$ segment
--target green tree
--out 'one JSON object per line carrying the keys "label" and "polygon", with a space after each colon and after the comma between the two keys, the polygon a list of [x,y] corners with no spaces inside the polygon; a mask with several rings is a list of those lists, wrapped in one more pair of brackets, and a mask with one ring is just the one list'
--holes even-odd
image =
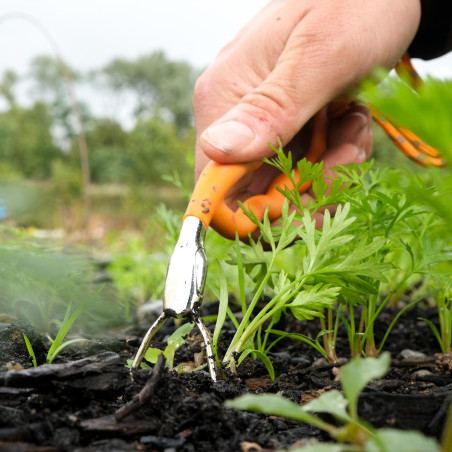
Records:
{"label": "green tree", "polygon": [[16,97],[14,91],[19,80],[18,75],[14,72],[10,70],[6,70],[3,74],[2,78],[0,82],[0,94],[6,101],[10,108],[16,107]]}
{"label": "green tree", "polygon": [[5,163],[25,176],[30,178],[43,179],[51,175],[52,162],[56,159],[62,159],[62,152],[54,143],[50,130],[52,125],[52,119],[46,105],[38,102],[28,109],[17,107],[12,108],[8,111],[0,114],[0,162]]}
{"label": "green tree", "polygon": [[100,70],[97,74],[105,85],[116,94],[133,93],[136,107],[135,114],[139,117],[150,117],[157,116],[175,123],[179,134],[185,132],[192,126],[191,96],[194,84],[199,72],[186,62],[180,61],[169,61],[163,52],[159,51],[133,60],[119,58],[114,60]]}
{"label": "green tree", "polygon": [[134,130],[130,133],[127,152],[130,156],[131,182],[155,184],[160,182],[163,175],[172,173],[175,169],[182,173],[191,175],[192,171],[187,162],[187,154],[192,151],[194,144],[193,134],[189,134],[183,139],[179,137],[174,124],[164,122],[160,117],[156,117],[145,121],[139,121]]}
{"label": "green tree", "polygon": [[28,77],[32,81],[31,95],[37,101],[42,102],[49,106],[49,111],[53,119],[53,133],[63,140],[70,140],[79,133],[80,124],[77,124],[77,119],[76,115],[80,113],[80,119],[84,125],[88,123],[93,119],[89,107],[85,104],[78,101],[71,96],[75,95],[71,92],[75,83],[80,83],[83,79],[81,74],[68,66],[63,62],[54,57],[46,55],[41,55],[33,58],[30,63]]}
{"label": "green tree", "polygon": [[129,181],[131,176],[130,160],[130,156],[127,150],[129,136],[122,128],[120,124],[109,119],[102,119],[97,121],[91,130],[87,132],[87,142],[90,149],[90,164],[92,181],[98,183],[121,182],[123,183]]}

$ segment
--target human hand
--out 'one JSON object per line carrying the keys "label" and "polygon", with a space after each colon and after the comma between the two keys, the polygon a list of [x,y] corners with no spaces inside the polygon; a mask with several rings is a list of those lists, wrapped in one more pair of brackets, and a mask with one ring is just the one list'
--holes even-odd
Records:
{"label": "human hand", "polygon": [[[311,117],[336,99],[349,99],[353,97],[353,88],[377,66],[393,67],[410,43],[416,32],[420,16],[420,0],[382,0],[375,2],[364,0],[343,0],[339,2],[311,0],[273,0],[222,50],[214,62],[199,79],[195,88],[193,103],[197,134],[196,169],[197,176],[210,158],[222,163],[244,162],[258,160],[273,155],[269,143],[276,145],[278,138],[297,158],[301,158],[309,142],[309,124],[305,127]],[[363,107],[354,106],[340,117],[328,117],[327,151],[323,158],[325,168],[365,160],[370,154],[372,145],[370,116]],[[272,169],[265,165],[238,183],[229,195],[229,203],[266,191],[273,178]]]}

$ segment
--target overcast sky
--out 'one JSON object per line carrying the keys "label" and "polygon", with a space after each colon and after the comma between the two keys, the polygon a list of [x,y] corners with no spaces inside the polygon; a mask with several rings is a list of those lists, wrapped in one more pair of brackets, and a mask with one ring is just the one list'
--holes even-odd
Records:
{"label": "overcast sky", "polygon": [[[9,13],[25,13],[44,26],[56,41],[63,57],[72,66],[80,70],[98,68],[116,57],[134,58],[163,48],[171,59],[183,59],[200,68],[209,64],[222,46],[265,4],[267,0],[53,0],[0,0],[0,42],[2,46],[2,57],[0,61],[0,74],[8,67],[20,73],[25,71],[30,60],[36,54],[51,53],[51,47],[44,37],[26,21],[19,19],[3,20]],[[429,71],[440,77],[452,77],[452,53],[447,56],[428,64],[416,63],[422,72]]]}
{"label": "overcast sky", "polygon": [[81,70],[98,68],[116,57],[134,58],[163,48],[171,59],[183,59],[200,68],[209,64],[222,46],[265,4],[267,0],[230,0],[224,1],[204,0],[0,0],[0,40],[3,50],[0,62],[0,73],[7,67],[24,72],[31,57],[37,54],[51,53],[51,47],[39,31],[22,19],[1,20],[10,13],[26,13],[44,26],[56,41],[63,57],[72,66]]}

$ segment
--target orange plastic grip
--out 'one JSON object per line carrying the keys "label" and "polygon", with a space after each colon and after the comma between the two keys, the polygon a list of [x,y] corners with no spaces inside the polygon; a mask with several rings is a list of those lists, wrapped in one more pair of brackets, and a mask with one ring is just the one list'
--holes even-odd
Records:
{"label": "orange plastic grip", "polygon": [[[241,239],[245,238],[254,231],[257,227],[245,214],[239,207],[235,212],[225,204],[224,197],[231,187],[246,174],[258,168],[262,162],[242,164],[220,164],[211,161],[205,168],[198,180],[184,217],[194,216],[200,219],[206,227],[212,225],[216,231],[228,238],[233,239],[237,233]],[[281,173],[273,182],[266,194],[252,196],[244,202],[245,208],[250,209],[261,221],[268,207],[268,215],[270,220],[275,220],[281,216],[281,210],[285,197],[277,190],[278,186],[283,188],[287,186],[292,189],[292,184],[285,175]],[[307,190],[310,185],[309,181],[301,187],[302,192]],[[296,180],[300,176],[296,170]]]}
{"label": "orange plastic grip", "polygon": [[262,162],[254,162],[239,164],[221,164],[211,161],[206,166],[199,177],[193,192],[185,214],[184,219],[188,216],[194,216],[201,220],[207,229],[217,212],[219,207],[224,204],[224,199],[227,193],[233,185],[245,175],[261,166]]}
{"label": "orange plastic grip", "polygon": [[447,161],[441,156],[440,152],[425,142],[410,130],[402,127],[396,127],[377,111],[373,107],[369,105],[373,118],[377,123],[403,153],[417,163],[424,166],[433,166],[442,167],[447,165]]}
{"label": "orange plastic grip", "polygon": [[[258,227],[248,218],[240,208],[234,211],[225,204],[224,199],[227,193],[233,185],[245,175],[257,169],[263,162],[257,162],[238,164],[222,164],[210,162],[205,168],[198,180],[187,208],[184,219],[188,216],[194,216],[201,220],[207,229],[211,224],[217,232],[228,238],[233,239],[237,233],[240,239],[244,239]],[[267,207],[270,221],[275,220],[281,216],[281,211],[285,197],[278,191],[278,187],[293,189],[292,183],[284,174],[280,174],[272,183],[265,194],[252,196],[243,203],[246,208],[251,210],[259,219],[263,219]],[[317,162],[326,149],[325,117],[319,114],[315,116],[310,149],[306,156],[307,161]],[[299,188],[302,193],[310,188],[311,182],[306,182]],[[295,169],[295,182],[298,183],[299,177],[297,169]]]}

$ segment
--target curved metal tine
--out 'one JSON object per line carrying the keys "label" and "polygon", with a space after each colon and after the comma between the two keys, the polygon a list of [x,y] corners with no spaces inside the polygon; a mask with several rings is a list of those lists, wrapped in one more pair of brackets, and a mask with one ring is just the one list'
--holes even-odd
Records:
{"label": "curved metal tine", "polygon": [[216,368],[212,346],[212,337],[210,332],[205,325],[198,313],[194,317],[195,322],[204,340],[206,349],[207,361],[208,366],[210,375],[213,381],[216,382],[217,380]]}
{"label": "curved metal tine", "polygon": [[147,332],[143,339],[136,355],[132,364],[131,371],[138,368],[143,359],[146,352],[153,337],[168,318],[164,311],[152,325]]}

